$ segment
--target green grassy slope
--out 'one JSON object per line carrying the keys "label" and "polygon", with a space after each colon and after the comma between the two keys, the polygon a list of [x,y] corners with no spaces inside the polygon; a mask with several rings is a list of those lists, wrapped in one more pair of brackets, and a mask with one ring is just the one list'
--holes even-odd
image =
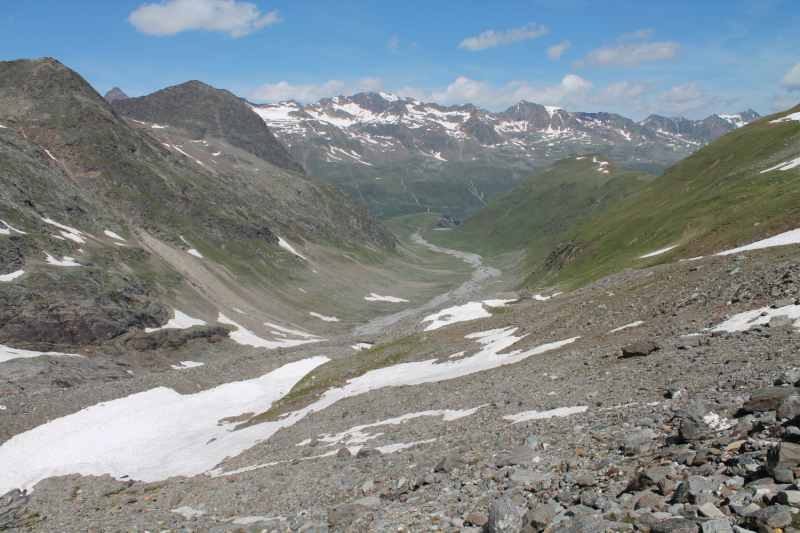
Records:
{"label": "green grassy slope", "polygon": [[[800,220],[800,169],[763,171],[800,157],[800,122],[792,120],[775,123],[771,121],[800,110],[799,106],[789,111],[763,118],[728,134],[675,165],[644,189],[622,201],[604,213],[552,253],[544,265],[527,279],[529,285],[558,282],[570,286],[578,286],[627,267],[647,266],[672,260],[706,255],[759,240],[796,227]],[[644,260],[638,257],[671,246],[677,246],[668,252]]]}
{"label": "green grassy slope", "polygon": [[[543,261],[556,245],[573,235],[605,210],[627,196],[650,183],[655,177],[643,172],[636,171],[601,154],[590,154],[579,158],[567,158],[547,167],[484,208],[476,212],[454,229],[444,232],[432,232],[426,235],[431,242],[490,256],[522,249],[527,249],[529,265]],[[607,162],[603,166],[597,162]]]}

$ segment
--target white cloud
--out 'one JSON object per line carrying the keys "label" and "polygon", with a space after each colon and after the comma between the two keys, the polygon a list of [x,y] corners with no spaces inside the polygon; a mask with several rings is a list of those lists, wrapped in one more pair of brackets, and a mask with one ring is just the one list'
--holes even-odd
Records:
{"label": "white cloud", "polygon": [[482,33],[477,37],[470,37],[465,39],[460,43],[459,48],[466,48],[472,51],[477,51],[489,48],[534,38],[548,33],[547,27],[539,25],[538,30],[536,22],[531,22],[519,28],[496,32],[493,30],[488,30]]}
{"label": "white cloud", "polygon": [[292,85],[285,81],[274,84],[265,84],[247,93],[247,98],[251,100],[271,103],[294,99],[301,102],[314,102],[323,98],[344,95],[350,95],[361,92],[371,92],[380,90],[383,85],[382,79],[375,77],[366,77],[350,83],[339,80],[330,80],[322,84],[314,84]]}
{"label": "white cloud", "polygon": [[778,81],[778,84],[789,91],[793,91],[800,90],[800,62],[786,70]]}
{"label": "white cloud", "polygon": [[649,28],[647,29],[639,30],[635,32],[623,34],[618,37],[616,41],[633,40],[640,40],[648,38],[656,33],[655,29]]}
{"label": "white cloud", "polygon": [[548,48],[547,53],[551,60],[559,60],[564,51],[570,48],[571,44],[569,40],[566,40],[561,43]]}
{"label": "white cloud", "polygon": [[398,50],[399,40],[397,36],[391,38],[388,45],[392,53],[398,53]]}
{"label": "white cloud", "polygon": [[623,104],[629,109],[636,111],[642,111],[648,106],[648,96],[657,90],[652,85],[646,84],[636,84],[632,85],[626,81],[622,81],[601,89],[592,96],[592,103],[596,105],[607,106],[618,104]]}
{"label": "white cloud", "polygon": [[569,74],[564,77],[561,83],[554,86],[534,86],[524,81],[513,81],[499,88],[494,88],[489,81],[478,81],[462,76],[442,90],[429,93],[421,89],[412,87],[402,87],[395,92],[402,96],[409,96],[420,100],[442,104],[469,103],[494,108],[505,105],[513,105],[523,100],[550,105],[580,106],[586,103],[594,86],[592,82],[575,75]]}
{"label": "white cloud", "polygon": [[792,97],[779,97],[775,96],[770,101],[770,110],[777,112],[784,111],[792,108],[800,103],[800,98]]}
{"label": "white cloud", "polygon": [[587,66],[630,66],[653,60],[672,60],[681,46],[678,42],[662,42],[627,44],[620,45],[616,47],[604,46],[589,53],[583,60],[579,60],[574,63],[575,68]]}
{"label": "white cloud", "polygon": [[710,106],[716,102],[718,98],[705,95],[696,82],[691,82],[682,85],[673,87],[659,94],[656,103],[650,106],[650,112],[657,113],[678,114],[682,114],[699,110]]}
{"label": "white cloud", "polygon": [[282,18],[276,10],[262,16],[260,11],[255,4],[233,0],[170,0],[165,2],[142,5],[130,14],[128,21],[140,32],[153,35],[170,35],[184,31],[199,29],[227,33],[234,38],[249,34],[265,26],[269,26],[282,22]]}

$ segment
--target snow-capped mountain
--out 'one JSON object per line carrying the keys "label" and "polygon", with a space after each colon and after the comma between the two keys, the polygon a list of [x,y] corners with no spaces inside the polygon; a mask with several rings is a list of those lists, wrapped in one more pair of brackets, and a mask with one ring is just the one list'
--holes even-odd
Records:
{"label": "snow-capped mountain", "polygon": [[[752,109],[733,115],[713,115],[700,121],[653,115],[638,123],[616,114],[572,112],[560,107],[544,106],[524,101],[502,112],[494,113],[470,104],[443,106],[385,93],[361,93],[352,96],[328,98],[309,104],[287,101],[273,104],[251,105],[276,135],[313,174],[343,187],[383,217],[427,209],[449,210],[458,216],[474,209],[507,190],[534,172],[567,155],[602,152],[636,169],[658,174],[674,163],[720,136],[760,117]],[[460,199],[443,200],[450,187],[440,183],[440,194],[433,194],[436,182],[442,179],[465,186]],[[420,192],[409,190],[419,186],[423,182]]]}

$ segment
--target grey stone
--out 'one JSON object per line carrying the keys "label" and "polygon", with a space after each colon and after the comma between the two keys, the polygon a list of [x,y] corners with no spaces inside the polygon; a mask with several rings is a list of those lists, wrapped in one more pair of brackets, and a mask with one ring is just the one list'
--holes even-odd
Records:
{"label": "grey stone", "polygon": [[529,464],[536,454],[534,450],[527,446],[523,445],[515,448],[511,451],[509,455],[500,460],[497,464],[498,467],[513,465],[522,465]]}
{"label": "grey stone", "polygon": [[715,518],[723,516],[723,514],[714,504],[710,502],[706,502],[698,507],[698,514],[702,516],[711,518]]}
{"label": "grey stone", "polygon": [[339,458],[344,458],[349,457],[352,455],[350,451],[347,447],[341,447],[337,452],[336,457]]}
{"label": "grey stone", "polygon": [[731,523],[727,517],[715,518],[717,519],[710,520],[701,524],[701,533],[732,533]]}
{"label": "grey stone", "polygon": [[658,344],[649,340],[642,340],[622,348],[622,358],[646,356],[660,348]]}
{"label": "grey stone", "polygon": [[781,505],[774,505],[751,513],[746,516],[746,522],[751,526],[759,527],[766,526],[773,528],[784,528],[792,523],[792,515],[788,507]]}
{"label": "grey stone", "polygon": [[373,496],[369,497],[365,497],[355,501],[354,504],[360,505],[366,508],[373,510],[377,509],[380,504],[380,498]]}
{"label": "grey stone", "polygon": [[661,522],[651,529],[651,533],[698,533],[699,527],[695,522],[682,518],[672,518]]}
{"label": "grey stone", "polygon": [[793,385],[800,381],[800,368],[794,368],[784,372],[774,381],[774,385],[778,386],[785,385]]}
{"label": "grey stone", "polygon": [[523,520],[525,526],[530,527],[533,531],[537,533],[545,529],[551,522],[556,515],[555,510],[552,505],[546,504],[541,504],[525,513]]}
{"label": "grey stone", "polygon": [[775,300],[772,306],[774,308],[779,308],[789,306],[794,304],[796,299],[792,298],[784,298],[782,299]]}
{"label": "grey stone", "polygon": [[638,531],[641,531],[645,533],[649,533],[654,526],[660,522],[660,520],[650,512],[645,512],[635,519],[633,524],[635,529]]}
{"label": "grey stone", "polygon": [[771,328],[788,326],[792,324],[792,320],[790,319],[788,315],[777,315],[772,317],[767,325]]}
{"label": "grey stone", "polygon": [[792,420],[799,416],[800,416],[800,394],[790,394],[781,398],[777,404],[776,413],[776,419],[787,419]]}
{"label": "grey stone", "polygon": [[712,492],[717,489],[717,485],[702,476],[692,475],[682,482],[675,491],[673,498],[673,502],[678,503],[685,503],[690,501],[694,501],[698,494],[705,492]]}
{"label": "grey stone", "polygon": [[462,465],[466,464],[466,460],[460,455],[454,454],[447,454],[442,458],[436,466],[434,470],[436,472],[443,472],[448,473]]}
{"label": "grey stone", "polygon": [[768,450],[766,460],[766,470],[771,476],[776,470],[794,468],[800,465],[800,445],[786,442],[781,442],[775,447]]}
{"label": "grey stone", "polygon": [[575,480],[578,485],[582,487],[587,487],[595,485],[596,481],[594,475],[587,473],[583,473],[585,474],[580,474],[576,476]]}
{"label": "grey stone", "polygon": [[519,533],[522,529],[522,519],[516,507],[507,497],[503,496],[492,504],[489,514],[489,519],[485,527],[489,533]]}
{"label": "grey stone", "polygon": [[773,473],[773,477],[776,483],[789,484],[794,482],[794,472],[790,469],[776,469]]}
{"label": "grey stone", "polygon": [[753,392],[748,400],[742,405],[742,410],[746,412],[761,412],[772,411],[776,409],[780,399],[789,394],[796,394],[797,390],[792,387],[765,387],[757,390]]}
{"label": "grey stone", "polygon": [[588,515],[567,520],[553,528],[549,533],[604,533],[606,530],[617,531],[631,528],[630,524],[626,524],[621,522],[617,522],[609,521],[597,516]]}
{"label": "grey stone", "polygon": [[778,503],[789,506],[796,507],[800,507],[800,491],[796,490],[785,490],[778,493],[777,498]]}
{"label": "grey stone", "polygon": [[381,451],[377,449],[373,448],[369,448],[363,447],[357,452],[356,457],[358,459],[377,456],[381,456],[383,455]]}

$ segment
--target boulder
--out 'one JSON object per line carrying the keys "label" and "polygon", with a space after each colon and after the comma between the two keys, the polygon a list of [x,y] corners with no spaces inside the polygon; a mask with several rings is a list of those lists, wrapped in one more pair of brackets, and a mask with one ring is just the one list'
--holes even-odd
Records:
{"label": "boulder", "polygon": [[658,344],[650,340],[642,340],[622,348],[622,358],[646,356],[655,351],[660,349]]}
{"label": "boulder", "polygon": [[674,518],[665,520],[659,523],[650,529],[651,533],[698,533],[699,527],[695,522],[682,518]]}
{"label": "boulder", "polygon": [[524,525],[531,528],[536,533],[543,531],[550,523],[556,515],[556,513],[552,505],[546,504],[541,504],[525,513],[523,520]]}
{"label": "boulder", "polygon": [[507,497],[503,496],[494,502],[490,509],[488,522],[486,524],[486,530],[490,533],[519,533],[522,529],[522,519],[517,508]]}
{"label": "boulder", "polygon": [[500,460],[497,464],[498,467],[513,465],[526,465],[530,463],[536,454],[534,450],[527,446],[523,445],[515,448],[511,451],[509,455]]}
{"label": "boulder", "polygon": [[657,485],[670,474],[674,473],[674,469],[669,466],[654,466],[645,469],[641,474],[632,478],[629,482],[626,492],[638,492]]}
{"label": "boulder", "polygon": [[800,381],[800,368],[793,368],[782,373],[774,382],[774,386],[789,385],[794,385]]}
{"label": "boulder", "polygon": [[693,502],[699,494],[704,492],[711,493],[717,489],[717,485],[711,481],[701,476],[696,475],[692,475],[682,482],[675,491],[672,502],[679,503]]}
{"label": "boulder", "polygon": [[461,455],[453,454],[448,454],[439,461],[434,470],[436,472],[443,472],[448,473],[462,465],[466,464],[466,460]]}
{"label": "boulder", "polygon": [[751,513],[746,516],[746,522],[751,526],[757,528],[764,526],[771,528],[784,528],[792,523],[792,515],[788,507],[781,505],[774,505]]}
{"label": "boulder", "polygon": [[768,450],[766,460],[766,470],[768,474],[773,475],[775,470],[784,469],[792,469],[800,465],[800,444],[796,444],[787,442],[781,442],[776,446]]}
{"label": "boulder", "polygon": [[799,416],[800,416],[800,394],[788,394],[780,399],[776,408],[776,419],[787,419],[792,420]]}
{"label": "boulder", "polygon": [[742,407],[742,410],[746,412],[762,412],[775,410],[781,398],[790,394],[797,394],[797,389],[790,387],[766,387],[754,391]]}

